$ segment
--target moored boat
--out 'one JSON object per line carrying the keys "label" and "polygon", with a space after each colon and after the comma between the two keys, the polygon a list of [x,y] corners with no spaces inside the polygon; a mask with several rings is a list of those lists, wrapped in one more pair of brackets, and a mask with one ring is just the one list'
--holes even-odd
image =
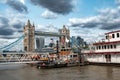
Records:
{"label": "moored boat", "polygon": [[90,46],[90,50],[83,50],[82,53],[84,53],[85,58],[87,62],[94,64],[96,63],[97,64],[120,64],[120,30],[116,31],[114,31],[106,33],[105,34],[105,39],[98,42],[96,42],[91,45]]}
{"label": "moored boat", "polygon": [[40,61],[41,62],[37,64],[37,67],[44,68],[59,68],[64,67],[77,66],[78,64],[78,55],[75,53],[73,53],[69,50],[71,49],[62,49],[59,53],[59,57],[56,53],[51,55],[51,54],[44,56],[46,55],[42,56],[41,56]]}
{"label": "moored boat", "polygon": [[37,67],[40,68],[57,68],[66,67],[67,65],[67,63],[63,62],[64,61],[57,59],[59,60],[50,61],[49,59],[47,60],[43,60],[41,63],[37,64]]}

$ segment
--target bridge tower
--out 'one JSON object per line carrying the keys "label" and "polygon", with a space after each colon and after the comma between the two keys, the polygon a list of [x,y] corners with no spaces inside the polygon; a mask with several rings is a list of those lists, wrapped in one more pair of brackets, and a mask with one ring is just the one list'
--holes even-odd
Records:
{"label": "bridge tower", "polygon": [[61,36],[59,40],[60,40],[60,44],[61,46],[62,47],[66,48],[69,47],[70,43],[69,45],[70,37],[70,30],[65,27],[65,26],[64,24],[62,29],[59,29],[59,33],[65,36]]}
{"label": "bridge tower", "polygon": [[24,39],[24,51],[29,52],[31,52],[35,50],[35,43],[34,39],[35,35],[34,32],[35,34],[35,28],[34,23],[32,26],[29,19],[26,25],[25,24],[23,31],[25,36]]}

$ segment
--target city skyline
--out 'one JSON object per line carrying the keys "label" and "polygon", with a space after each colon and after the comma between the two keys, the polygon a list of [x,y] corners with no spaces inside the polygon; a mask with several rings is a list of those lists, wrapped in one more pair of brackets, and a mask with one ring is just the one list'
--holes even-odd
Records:
{"label": "city skyline", "polygon": [[32,24],[36,24],[35,25],[36,30],[45,31],[45,32],[48,31],[56,32],[64,25],[66,25],[68,29],[69,28],[71,32],[70,35],[73,36],[81,36],[85,41],[89,42],[93,41],[93,39],[97,40],[104,36],[102,35],[107,32],[116,30],[120,29],[120,13],[119,15],[120,9],[120,0],[58,0],[33,0],[1,0],[0,3],[0,11],[1,9],[0,16],[0,37],[14,36],[17,37],[22,35],[23,26],[25,25],[28,19],[30,20]]}

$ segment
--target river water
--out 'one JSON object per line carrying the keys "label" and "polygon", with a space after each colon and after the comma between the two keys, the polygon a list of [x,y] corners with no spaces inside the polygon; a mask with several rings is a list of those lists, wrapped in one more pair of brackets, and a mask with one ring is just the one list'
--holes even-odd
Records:
{"label": "river water", "polygon": [[14,66],[13,65],[8,67],[4,66],[0,67],[0,80],[120,80],[120,67],[110,66],[100,66],[90,65],[86,66],[74,67],[62,68],[46,69],[37,69],[36,67],[32,67],[28,65],[22,65],[18,66],[20,65]]}

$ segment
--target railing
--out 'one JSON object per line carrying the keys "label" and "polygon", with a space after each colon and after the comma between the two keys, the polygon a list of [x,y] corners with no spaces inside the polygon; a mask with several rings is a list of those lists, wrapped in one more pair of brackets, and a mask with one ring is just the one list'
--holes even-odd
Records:
{"label": "railing", "polygon": [[[39,56],[39,53],[21,53],[17,52],[19,53],[15,52],[17,53],[13,52],[14,53],[7,52],[9,53],[1,53],[0,56],[0,63],[7,62],[27,62],[34,61],[35,58]],[[35,59],[35,61],[36,61],[36,60]]]}
{"label": "railing", "polygon": [[81,53],[92,53],[96,51],[93,50],[82,50]]}

